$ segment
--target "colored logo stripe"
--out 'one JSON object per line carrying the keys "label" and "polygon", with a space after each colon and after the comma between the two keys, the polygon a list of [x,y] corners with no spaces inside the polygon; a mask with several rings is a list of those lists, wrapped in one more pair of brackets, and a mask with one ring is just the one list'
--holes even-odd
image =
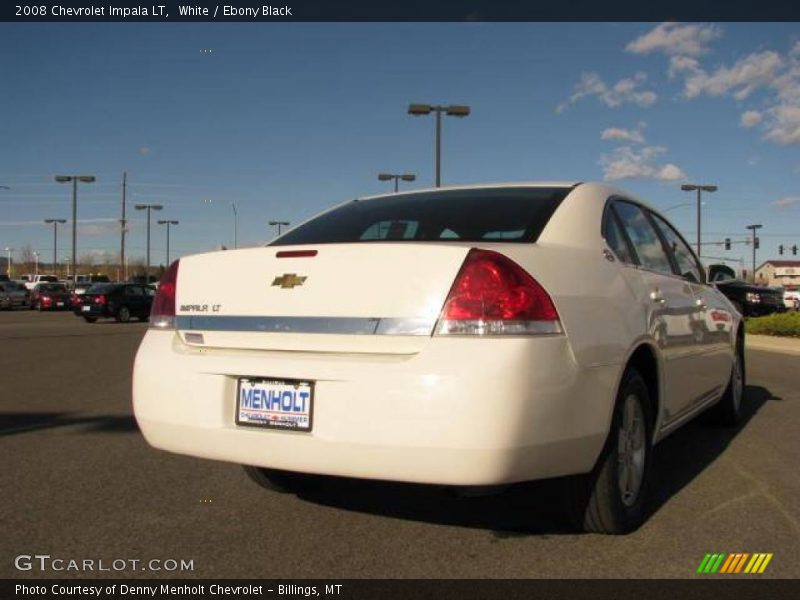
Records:
{"label": "colored logo stripe", "polygon": [[697,569],[696,573],[709,574],[737,574],[743,572],[747,574],[760,574],[764,572],[767,566],[773,557],[773,553],[757,553],[753,554],[745,553],[734,553],[730,554],[722,553],[708,553],[704,557]]}

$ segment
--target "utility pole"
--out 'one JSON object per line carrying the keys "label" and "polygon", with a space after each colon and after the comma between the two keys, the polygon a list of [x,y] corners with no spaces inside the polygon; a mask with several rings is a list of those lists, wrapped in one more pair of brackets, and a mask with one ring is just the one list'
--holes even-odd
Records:
{"label": "utility pole", "polygon": [[126,227],[126,185],[127,173],[123,172],[122,191],[122,196],[121,217],[120,221],[121,225],[121,240],[120,263],[120,270],[122,274],[122,279],[123,281],[127,280],[127,274],[125,268],[125,249]]}
{"label": "utility pole", "polygon": [[745,227],[752,231],[753,238],[752,247],[753,245],[752,262],[753,267],[752,270],[752,278],[754,284],[755,282],[756,258],[756,252],[758,245],[758,239],[756,235],[756,230],[762,228],[762,224],[753,224]]}

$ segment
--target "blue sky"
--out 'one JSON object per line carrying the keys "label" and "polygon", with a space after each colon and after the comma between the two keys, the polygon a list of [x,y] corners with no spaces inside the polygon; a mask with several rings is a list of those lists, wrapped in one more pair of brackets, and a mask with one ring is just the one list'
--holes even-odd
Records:
{"label": "blue sky", "polygon": [[[128,171],[130,228],[128,254],[143,258],[145,249],[144,213],[131,210],[136,202],[162,203],[166,208],[156,217],[181,220],[170,236],[172,257],[233,244],[232,201],[238,205],[240,246],[265,241],[274,236],[267,220],[300,221],[337,202],[390,189],[375,177],[380,171],[415,172],[419,180],[409,187],[427,187],[433,183],[433,119],[407,116],[408,102],[470,104],[473,113],[465,119],[444,119],[443,183],[534,179],[607,180],[664,209],[695,200],[679,188],[684,181],[718,184],[703,206],[703,240],[745,239],[747,223],[763,223],[759,259],[778,258],[777,244],[800,244],[800,27],[796,24],[525,24],[452,23],[322,24],[15,24],[0,23],[0,184],[11,188],[0,190],[0,248],[30,245],[50,261],[53,231],[42,219],[70,217],[70,187],[53,183],[53,174],[92,173],[98,182],[80,187],[78,254],[118,253],[121,172]],[[666,213],[692,242],[696,228],[692,206],[679,206]],[[737,244],[730,252],[710,245],[703,253],[750,261],[750,248]],[[164,230],[153,227],[152,263],[164,262]],[[69,255],[68,228],[59,235],[59,257]]]}

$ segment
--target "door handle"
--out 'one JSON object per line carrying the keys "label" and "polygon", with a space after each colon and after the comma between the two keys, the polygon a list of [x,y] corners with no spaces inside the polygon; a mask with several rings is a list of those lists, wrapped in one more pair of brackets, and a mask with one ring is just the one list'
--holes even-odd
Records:
{"label": "door handle", "polygon": [[660,290],[656,289],[650,293],[650,299],[654,302],[662,305],[666,303],[666,300]]}
{"label": "door handle", "polygon": [[703,311],[704,311],[708,308],[706,303],[701,299],[697,299],[695,303],[696,303],[697,308],[698,307]]}

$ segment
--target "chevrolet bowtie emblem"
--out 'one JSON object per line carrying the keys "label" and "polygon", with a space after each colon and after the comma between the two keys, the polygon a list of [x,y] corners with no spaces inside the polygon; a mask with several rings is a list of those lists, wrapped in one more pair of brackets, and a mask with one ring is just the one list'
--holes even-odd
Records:
{"label": "chevrolet bowtie emblem", "polygon": [[276,277],[273,281],[271,285],[274,286],[279,286],[282,288],[294,288],[292,287],[303,285],[303,284],[307,278],[306,276],[299,276],[293,273],[289,273],[281,276]]}

